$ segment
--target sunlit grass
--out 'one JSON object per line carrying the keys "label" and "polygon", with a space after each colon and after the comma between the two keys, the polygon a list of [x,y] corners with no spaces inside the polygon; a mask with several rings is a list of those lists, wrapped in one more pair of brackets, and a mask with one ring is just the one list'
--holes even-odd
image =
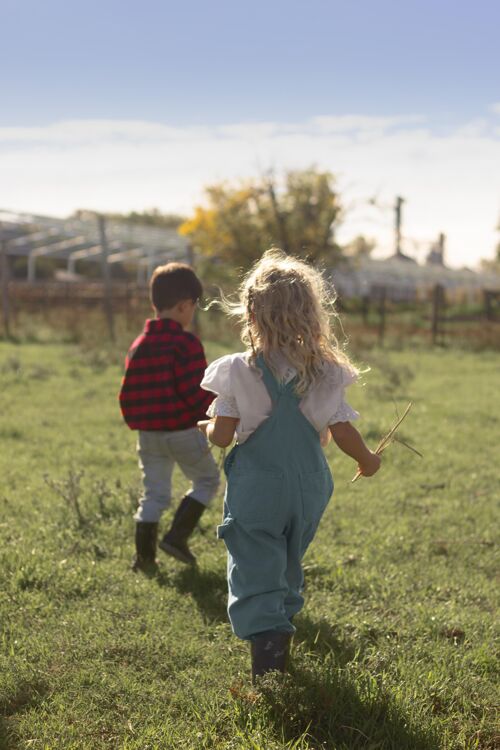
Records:
{"label": "sunlit grass", "polygon": [[[225,614],[225,550],[213,532],[221,514],[221,496],[206,515],[192,545],[199,559],[198,571],[187,569],[165,557],[156,579],[133,575],[128,568],[133,549],[133,510],[139,485],[133,434],[122,423],[117,404],[122,351],[67,344],[0,344],[0,456],[2,517],[0,521],[0,615],[2,644],[0,662],[0,746],[10,749],[203,748],[237,750],[288,748],[345,750],[349,748],[483,750],[497,748],[495,716],[497,672],[494,629],[496,552],[495,515],[498,498],[499,354],[424,350],[358,352],[358,360],[373,366],[361,386],[354,386],[348,396],[363,418],[359,426],[373,448],[411,399],[412,411],[401,427],[401,436],[424,453],[422,460],[397,443],[383,454],[383,467],[377,477],[351,485],[354,463],[330,447],[328,455],[335,475],[335,494],[306,560],[306,607],[298,619],[290,676],[282,683],[271,677],[258,693],[250,686],[248,646],[232,636]],[[175,474],[176,497],[180,499],[186,482]],[[211,359],[224,351],[220,345],[208,345]]]}

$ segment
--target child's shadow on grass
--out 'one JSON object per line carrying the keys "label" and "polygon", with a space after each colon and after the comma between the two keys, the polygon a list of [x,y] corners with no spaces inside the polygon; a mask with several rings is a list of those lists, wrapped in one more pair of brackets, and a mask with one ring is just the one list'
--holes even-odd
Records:
{"label": "child's shadow on grass", "polygon": [[274,727],[277,736],[290,743],[297,742],[298,738],[307,737],[314,747],[357,748],[388,750],[439,750],[441,744],[436,734],[410,719],[403,709],[373,681],[367,678],[366,684],[358,677],[358,681],[332,666],[299,663],[293,667],[291,675],[282,687],[271,680],[261,688],[268,720]]}
{"label": "child's shadow on grass", "polygon": [[15,750],[21,747],[21,740],[17,735],[15,728],[17,718],[24,712],[36,707],[43,701],[44,697],[49,690],[48,685],[37,681],[31,683],[27,681],[21,681],[16,690],[10,695],[0,700],[0,750]]}
{"label": "child's shadow on grass", "polygon": [[354,644],[344,638],[339,637],[337,629],[324,620],[315,621],[306,614],[302,612],[293,623],[297,629],[294,638],[294,643],[302,648],[302,649],[324,657],[328,654],[333,654],[335,658],[335,662],[342,667],[354,659],[356,652],[356,648]]}
{"label": "child's shadow on grass", "polygon": [[227,582],[225,574],[212,570],[203,570],[192,566],[183,568],[173,575],[163,578],[161,573],[157,578],[158,584],[172,586],[181,594],[191,594],[206,623],[227,622]]}
{"label": "child's shadow on grass", "polygon": [[6,722],[4,718],[0,716],[0,750],[13,750],[18,747],[17,743],[15,744]]}
{"label": "child's shadow on grass", "polygon": [[354,644],[338,636],[335,628],[324,620],[317,622],[302,613],[296,620],[295,653],[291,660],[290,675],[283,684],[272,677],[267,685],[265,678],[262,690],[268,720],[273,723],[277,736],[284,738],[286,742],[292,742],[303,736],[323,747],[356,748],[378,748],[386,750],[438,750],[440,743],[435,733],[424,728],[409,716],[373,677],[345,667],[356,659],[356,648]]}

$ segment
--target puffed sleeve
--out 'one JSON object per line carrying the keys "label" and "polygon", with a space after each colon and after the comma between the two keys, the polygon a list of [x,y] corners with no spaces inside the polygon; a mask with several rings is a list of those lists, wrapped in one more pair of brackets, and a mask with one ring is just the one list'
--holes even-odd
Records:
{"label": "puffed sleeve", "polygon": [[350,406],[345,399],[345,389],[356,381],[358,377],[356,372],[352,369],[343,365],[334,367],[336,368],[331,372],[332,396],[328,424],[331,425],[340,422],[350,422],[359,418],[359,413]]}
{"label": "puffed sleeve", "polygon": [[216,399],[212,402],[207,411],[208,416],[212,417],[219,416],[225,416],[239,418],[240,416],[236,400],[232,392],[230,372],[231,368],[231,355],[226,355],[216,360],[209,365],[206,370],[201,385],[203,389],[217,394]]}
{"label": "puffed sleeve", "polygon": [[344,392],[343,390],[342,392],[339,403],[335,413],[330,416],[328,423],[330,425],[340,422],[350,422],[356,420],[360,417],[359,413],[350,406],[345,399]]}

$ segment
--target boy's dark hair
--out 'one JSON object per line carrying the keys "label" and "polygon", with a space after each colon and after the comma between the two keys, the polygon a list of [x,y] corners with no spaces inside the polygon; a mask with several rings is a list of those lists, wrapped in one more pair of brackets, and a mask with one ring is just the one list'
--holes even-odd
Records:
{"label": "boy's dark hair", "polygon": [[177,262],[172,262],[155,269],[150,280],[150,300],[157,311],[169,309],[175,306],[178,302],[189,299],[196,301],[202,296],[203,290],[202,284],[193,270],[189,265]]}

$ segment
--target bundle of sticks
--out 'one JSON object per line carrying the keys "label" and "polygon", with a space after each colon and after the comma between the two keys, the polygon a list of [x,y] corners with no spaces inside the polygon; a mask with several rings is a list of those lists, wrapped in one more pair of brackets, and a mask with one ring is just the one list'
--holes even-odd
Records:
{"label": "bundle of sticks", "polygon": [[[398,419],[396,423],[380,441],[375,449],[375,453],[379,455],[393,442],[397,442],[403,445],[421,457],[423,457],[421,453],[402,439],[396,436],[396,432],[408,414],[412,406],[412,402],[410,402],[401,417]],[[359,469],[351,481],[352,484],[357,481],[362,474]]]}

